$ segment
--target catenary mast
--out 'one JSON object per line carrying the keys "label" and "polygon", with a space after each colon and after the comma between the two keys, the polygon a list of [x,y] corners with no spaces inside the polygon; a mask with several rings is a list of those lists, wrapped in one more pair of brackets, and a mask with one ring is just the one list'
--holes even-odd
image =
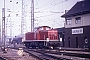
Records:
{"label": "catenary mast", "polygon": [[[25,20],[26,15],[24,14],[26,14],[25,9],[25,2],[24,4],[25,0],[22,0],[22,13],[21,26],[21,34],[25,34],[26,30],[26,18]],[[34,0],[31,0],[31,32],[34,32]]]}
{"label": "catenary mast", "polygon": [[21,25],[21,33],[22,35],[26,33],[26,17],[25,6],[25,2],[24,4],[25,0],[22,0],[22,12]]}
{"label": "catenary mast", "polygon": [[34,32],[34,0],[31,0],[31,32]]}

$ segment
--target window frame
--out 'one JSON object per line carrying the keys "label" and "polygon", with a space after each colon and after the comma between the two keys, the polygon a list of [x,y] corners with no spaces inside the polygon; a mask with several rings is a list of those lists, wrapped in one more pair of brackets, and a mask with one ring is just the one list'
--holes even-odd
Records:
{"label": "window frame", "polygon": [[75,17],[75,24],[81,24],[81,17]]}
{"label": "window frame", "polygon": [[66,25],[71,25],[72,23],[72,18],[66,18]]}

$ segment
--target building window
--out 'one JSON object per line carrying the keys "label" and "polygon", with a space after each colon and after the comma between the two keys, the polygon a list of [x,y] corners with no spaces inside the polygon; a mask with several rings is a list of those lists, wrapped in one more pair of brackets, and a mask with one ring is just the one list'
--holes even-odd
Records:
{"label": "building window", "polygon": [[82,23],[81,22],[81,17],[76,17],[75,19],[75,23],[78,24]]}
{"label": "building window", "polygon": [[72,19],[70,18],[66,18],[66,25],[71,25],[72,21]]}

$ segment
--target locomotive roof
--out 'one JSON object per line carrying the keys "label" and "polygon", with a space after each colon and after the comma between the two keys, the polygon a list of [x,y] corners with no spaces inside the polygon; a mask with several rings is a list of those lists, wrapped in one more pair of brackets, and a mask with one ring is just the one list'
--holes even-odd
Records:
{"label": "locomotive roof", "polygon": [[48,26],[38,26],[40,27],[36,27],[36,29],[43,28],[41,27],[45,27],[52,28]]}
{"label": "locomotive roof", "polygon": [[85,0],[83,1],[77,2],[68,12],[61,16],[62,17],[69,17],[81,15],[90,13],[90,0]]}

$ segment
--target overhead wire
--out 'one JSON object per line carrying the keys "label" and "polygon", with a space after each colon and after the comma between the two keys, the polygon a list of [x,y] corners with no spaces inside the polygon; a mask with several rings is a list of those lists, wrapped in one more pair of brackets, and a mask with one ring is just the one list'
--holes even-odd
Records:
{"label": "overhead wire", "polygon": [[[60,13],[64,13],[62,12],[58,12],[48,11],[52,13],[58,13],[56,14]],[[46,17],[52,15],[55,15],[53,14],[49,14],[51,15],[42,16],[40,16],[40,18],[42,17]],[[56,0],[54,0],[54,1],[55,1]],[[55,4],[56,4],[56,3],[55,2]],[[39,18],[39,17],[38,17],[38,18]]]}
{"label": "overhead wire", "polygon": [[[52,5],[53,7],[61,3],[60,2],[58,2],[54,4],[44,8],[51,8]],[[50,15],[42,16],[38,18],[41,18],[41,17],[47,17],[47,16],[50,16],[55,14],[50,14]],[[19,7],[21,7],[21,6],[18,6],[18,8],[15,8],[15,10],[20,9]],[[37,6],[39,2],[39,0],[37,2],[35,6]],[[26,3],[29,3],[29,2],[26,2]],[[30,0],[27,0],[30,1]],[[62,3],[62,2],[61,2]],[[42,9],[42,8],[41,8]]]}
{"label": "overhead wire", "polygon": [[[55,14],[50,14],[51,15],[41,16],[37,18],[41,18],[41,17],[47,17],[47,16],[50,16]],[[63,12],[53,12],[53,11],[50,11],[51,13],[63,13]],[[48,7],[51,7],[51,6],[56,6],[56,5],[59,5],[57,3],[54,3],[55,4]],[[56,19],[55,17],[54,19],[50,19],[48,21]],[[61,3],[66,2],[66,0],[61,2]],[[43,20],[40,20],[40,23],[43,22]],[[56,23],[60,25],[59,23],[56,22],[56,21],[54,21]],[[46,9],[47,7],[45,7]],[[44,22],[46,22],[44,21]],[[59,3],[59,2],[58,2]],[[63,4],[62,5],[63,5]],[[63,6],[62,6],[63,7]],[[60,17],[59,18],[60,18]],[[46,20],[47,21],[47,20]]]}
{"label": "overhead wire", "polygon": [[48,15],[36,17],[36,18],[40,18],[47,17],[55,14],[48,14]]}
{"label": "overhead wire", "polygon": [[[56,22],[58,18],[59,21],[59,18],[61,17],[57,17],[57,18],[49,19],[48,21],[52,20],[52,23],[56,24],[60,26],[61,26],[61,23]],[[61,22],[63,22],[62,20]]]}
{"label": "overhead wire", "polygon": [[[60,17],[54,18],[54,19],[48,19],[48,21],[47,20],[44,20],[44,22],[46,22],[48,24],[48,23],[50,24],[51,22],[50,20],[55,20]],[[43,20],[39,20],[38,25],[39,25],[43,23]],[[50,23],[49,22],[50,22]],[[53,23],[53,22],[52,22]]]}
{"label": "overhead wire", "polygon": [[62,1],[55,3],[57,4],[52,5],[52,4],[49,6],[45,7],[41,8],[43,7],[39,8],[36,9],[44,9],[51,8],[64,2],[69,1],[67,0],[63,1]]}
{"label": "overhead wire", "polygon": [[[50,11],[48,12],[55,13],[64,13],[62,12],[58,12]],[[58,2],[54,4],[55,5],[59,5],[57,3],[60,3]],[[62,3],[66,1],[67,0],[60,2]],[[42,16],[40,17],[44,17],[46,16]],[[52,13],[51,15],[53,15]],[[54,2],[55,2],[55,1],[54,0]],[[52,6],[53,6],[54,5],[52,5]],[[49,5],[49,7],[50,7],[50,6]],[[48,15],[47,14],[47,16],[48,16]]]}
{"label": "overhead wire", "polygon": [[[46,4],[45,4],[44,8],[45,7],[49,6],[51,2],[50,2]],[[38,7],[34,9],[39,9],[43,7]]]}
{"label": "overhead wire", "polygon": [[38,0],[35,5],[35,8],[37,6],[40,0]]}
{"label": "overhead wire", "polygon": [[[14,9],[17,10],[19,7],[22,7],[19,5],[18,8]],[[36,3],[36,6],[38,3],[40,1],[38,0],[38,2]],[[28,0],[29,1],[29,0]],[[29,3],[29,2],[28,2]],[[56,4],[57,5],[57,4]]]}
{"label": "overhead wire", "polygon": [[[44,23],[45,21],[56,20],[58,18],[59,18],[61,17],[56,17],[56,18],[45,20]],[[41,19],[39,23],[42,23],[40,22],[44,20],[42,20]]]}

